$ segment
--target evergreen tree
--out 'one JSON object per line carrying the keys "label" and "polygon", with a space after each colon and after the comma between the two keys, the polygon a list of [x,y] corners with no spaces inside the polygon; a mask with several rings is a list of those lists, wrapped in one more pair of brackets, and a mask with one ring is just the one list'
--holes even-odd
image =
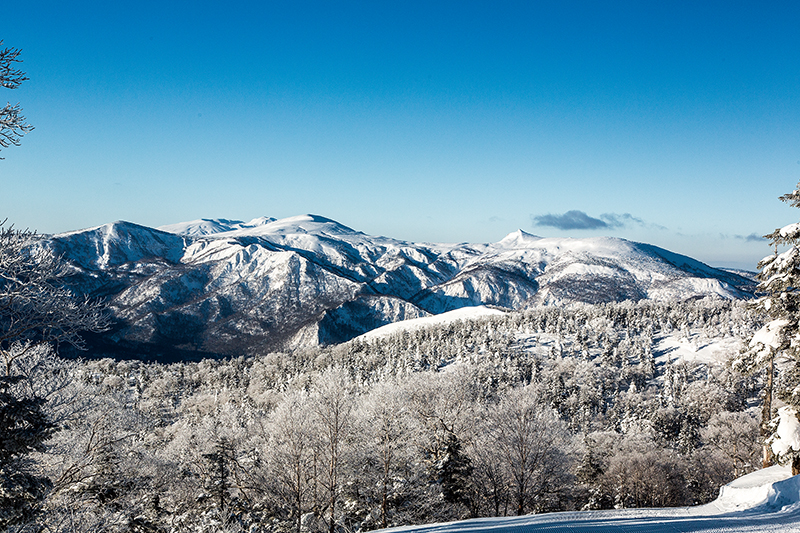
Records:
{"label": "evergreen tree", "polygon": [[576,480],[578,484],[584,488],[586,494],[584,498],[585,502],[581,508],[583,510],[592,510],[610,508],[613,503],[604,492],[600,482],[605,471],[602,459],[597,452],[596,448],[597,444],[585,434],[584,439],[584,450],[583,455],[576,469]]}
{"label": "evergreen tree", "polygon": [[216,443],[212,452],[202,455],[208,462],[208,487],[219,510],[220,516],[227,519],[225,512],[229,506],[225,503],[230,500],[229,495],[230,488],[229,478],[230,472],[229,463],[231,460],[231,447],[227,439],[221,436]]}
{"label": "evergreen tree", "polygon": [[461,442],[453,432],[448,432],[442,456],[433,464],[434,475],[441,488],[441,492],[444,502],[468,504],[469,485],[473,469],[472,461],[462,450]]}
{"label": "evergreen tree", "polygon": [[51,435],[55,428],[43,411],[45,400],[20,393],[20,384],[25,378],[16,374],[15,376],[0,376],[0,529],[27,521],[34,517],[50,483],[46,477],[39,476],[31,472],[28,456],[31,452],[43,450],[44,443]]}
{"label": "evergreen tree", "polygon": [[[764,441],[763,464],[768,467],[773,461],[770,443],[774,430],[772,423],[773,415],[773,394],[795,408],[800,406],[800,308],[800,223],[795,223],[776,230],[765,237],[775,249],[774,254],[759,261],[758,289],[763,295],[755,301],[754,307],[765,314],[770,320],[752,338],[747,349],[736,362],[738,369],[752,373],[764,370],[766,374],[762,414],[762,437]],[[781,196],[780,200],[800,209],[800,183],[798,188],[788,194]],[[800,473],[800,462],[797,455],[797,449],[789,454],[793,456],[793,473]],[[780,387],[776,388],[776,369],[783,373]],[[786,251],[778,253],[779,245],[788,246]]]}

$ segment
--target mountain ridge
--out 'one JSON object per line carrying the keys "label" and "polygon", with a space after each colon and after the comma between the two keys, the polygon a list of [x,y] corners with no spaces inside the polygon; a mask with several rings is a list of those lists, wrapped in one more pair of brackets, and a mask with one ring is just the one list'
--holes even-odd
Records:
{"label": "mountain ridge", "polygon": [[67,261],[71,273],[66,281],[74,291],[107,300],[116,324],[111,334],[89,343],[94,356],[142,353],[154,359],[242,355],[346,341],[381,326],[400,320],[434,315],[464,307],[488,305],[511,310],[537,306],[647,299],[684,299],[714,295],[724,298],[748,298],[752,293],[753,281],[655,246],[612,237],[574,238],[543,238],[519,230],[494,243],[415,243],[365,234],[318,214],[283,218],[260,217],[249,222],[227,219],[203,219],[153,228],[122,221],[48,237],[39,243]]}

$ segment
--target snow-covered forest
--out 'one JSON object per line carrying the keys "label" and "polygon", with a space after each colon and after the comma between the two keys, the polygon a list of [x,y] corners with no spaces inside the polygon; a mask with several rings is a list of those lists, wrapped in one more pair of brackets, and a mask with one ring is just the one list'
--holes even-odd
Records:
{"label": "snow-covered forest", "polygon": [[385,527],[465,518],[563,510],[686,505],[711,501],[723,484],[760,466],[758,398],[760,382],[736,372],[728,363],[762,324],[744,302],[709,298],[672,304],[648,302],[546,307],[441,325],[328,347],[250,357],[168,364],[105,360],[66,361],[55,356],[44,345],[13,361],[13,374],[28,377],[8,386],[15,396],[46,398],[43,408],[55,427],[47,447],[26,456],[25,468],[51,481],[39,520],[51,531],[362,531]]}

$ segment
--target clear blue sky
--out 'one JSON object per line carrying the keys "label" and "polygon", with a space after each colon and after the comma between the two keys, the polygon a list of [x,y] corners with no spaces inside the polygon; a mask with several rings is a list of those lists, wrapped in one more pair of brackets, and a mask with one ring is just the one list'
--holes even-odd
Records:
{"label": "clear blue sky", "polygon": [[0,34],[5,46],[20,47],[30,81],[15,91],[0,89],[2,101],[19,102],[34,129],[18,147],[0,151],[0,218],[46,233],[78,229],[121,219],[152,226],[200,218],[282,217],[308,213],[324,215],[365,232],[416,241],[491,242],[518,228],[543,236],[615,236],[652,243],[711,263],[755,269],[756,261],[771,252],[765,242],[751,238],[800,219],[800,213],[776,200],[800,181],[800,4],[796,2],[502,2],[374,2],[127,2],[32,1],[3,4]]}

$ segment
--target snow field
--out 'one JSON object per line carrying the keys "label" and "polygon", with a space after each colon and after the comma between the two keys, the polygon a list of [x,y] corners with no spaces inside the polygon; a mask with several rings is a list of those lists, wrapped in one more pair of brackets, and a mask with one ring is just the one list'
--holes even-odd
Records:
{"label": "snow field", "polygon": [[437,325],[444,325],[456,322],[460,320],[472,320],[485,317],[503,315],[503,312],[483,306],[477,306],[475,307],[466,307],[432,316],[406,320],[385,325],[370,331],[358,337],[357,340],[361,340],[366,341],[406,331],[411,331]]}

